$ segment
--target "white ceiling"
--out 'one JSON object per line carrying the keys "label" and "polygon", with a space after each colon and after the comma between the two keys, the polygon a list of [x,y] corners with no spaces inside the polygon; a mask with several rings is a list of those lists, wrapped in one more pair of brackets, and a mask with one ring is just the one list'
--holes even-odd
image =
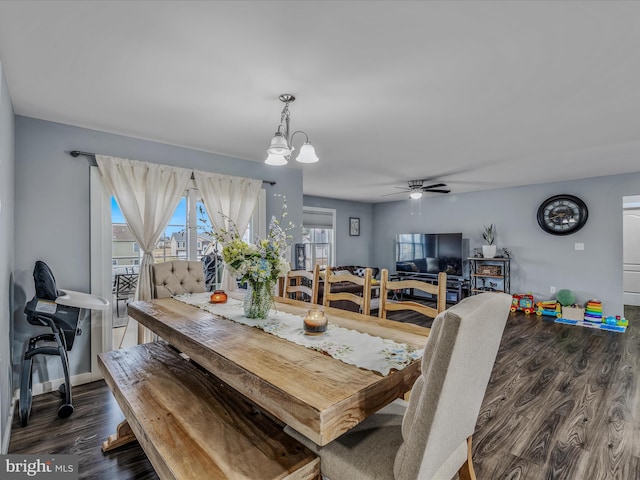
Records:
{"label": "white ceiling", "polygon": [[266,148],[280,120],[280,93],[294,93],[298,100],[291,105],[292,129],[307,131],[321,161],[303,168],[305,194],[369,202],[399,200],[405,195],[385,196],[412,179],[423,178],[448,184],[453,193],[640,171],[640,2],[504,2],[385,2],[273,2],[269,1],[201,2],[115,2],[1,1],[0,6],[0,55],[16,114],[18,114],[263,162]]}

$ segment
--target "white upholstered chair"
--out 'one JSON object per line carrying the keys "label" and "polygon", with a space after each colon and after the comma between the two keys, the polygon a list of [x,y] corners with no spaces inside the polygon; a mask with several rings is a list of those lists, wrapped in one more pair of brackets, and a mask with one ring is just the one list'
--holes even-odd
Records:
{"label": "white upholstered chair", "polygon": [[203,264],[197,261],[175,260],[151,265],[152,298],[168,298],[176,295],[188,293],[198,293],[205,292],[205,284]]}
{"label": "white upholstered chair", "polygon": [[471,439],[511,305],[511,296],[503,293],[487,293],[467,298],[436,316],[424,353],[421,375],[413,386],[409,402],[398,399],[326,446],[320,447],[288,427],[287,431],[315,451],[321,457],[321,472],[329,480],[373,479],[388,480],[451,480],[457,471],[461,480],[475,479],[471,456]]}

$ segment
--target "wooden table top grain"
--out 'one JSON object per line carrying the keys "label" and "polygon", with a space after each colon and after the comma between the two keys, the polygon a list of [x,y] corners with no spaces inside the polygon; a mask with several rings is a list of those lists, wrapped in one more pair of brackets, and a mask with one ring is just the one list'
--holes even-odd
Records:
{"label": "wooden table top grain", "polygon": [[[320,352],[301,346],[254,328],[231,321],[173,299],[156,299],[146,302],[131,302],[128,306],[130,316],[184,353],[213,374],[280,420],[306,436],[318,445],[327,444],[409,390],[420,373],[420,360],[415,361],[402,370],[392,372],[386,376],[342,362]],[[426,328],[327,307],[313,306],[325,311],[329,321],[344,327],[422,348],[425,344],[430,331]],[[304,316],[311,304],[276,296],[276,309]]]}

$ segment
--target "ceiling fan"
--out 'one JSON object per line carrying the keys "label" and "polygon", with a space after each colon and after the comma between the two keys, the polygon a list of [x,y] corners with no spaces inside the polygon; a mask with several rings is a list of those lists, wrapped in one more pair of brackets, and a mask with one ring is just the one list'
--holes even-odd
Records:
{"label": "ceiling fan", "polygon": [[424,185],[425,180],[408,180],[408,187],[393,187],[404,190],[401,192],[396,192],[382,196],[396,195],[400,193],[409,192],[409,197],[412,199],[417,199],[421,198],[423,193],[442,193],[446,194],[451,192],[447,189],[443,189],[440,187],[447,187],[447,185],[443,183],[439,183],[430,185]]}

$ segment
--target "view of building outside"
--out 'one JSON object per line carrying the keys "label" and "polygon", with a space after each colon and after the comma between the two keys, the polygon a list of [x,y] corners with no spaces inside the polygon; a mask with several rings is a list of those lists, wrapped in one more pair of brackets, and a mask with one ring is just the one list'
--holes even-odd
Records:
{"label": "view of building outside", "polygon": [[[210,223],[202,202],[198,202],[198,233],[196,243],[196,250],[194,256],[190,255],[186,234],[188,223],[187,198],[183,197],[179,203],[163,235],[157,243],[153,253],[155,262],[159,263],[174,260],[184,260],[191,259],[200,260],[203,255],[213,251],[212,240],[206,232]],[[136,266],[140,264],[141,258],[143,253],[129,228],[117,203],[112,196],[112,230],[113,234],[112,247],[112,262],[114,270],[120,273],[137,273]],[[201,212],[207,224],[206,225],[200,220]]]}
{"label": "view of building outside", "polygon": [[[164,233],[156,244],[153,254],[156,263],[174,260],[200,260],[204,254],[221,253],[221,248],[216,244],[211,236],[211,223],[203,203],[199,201],[192,207],[195,211],[189,212],[187,207],[188,203],[186,195],[180,201]],[[137,267],[140,263],[143,253],[129,228],[119,207],[113,196],[111,200],[112,218],[112,262],[114,273],[138,273]],[[196,221],[197,236],[194,253],[190,251],[187,233],[189,216]],[[253,222],[250,222],[249,227],[244,234],[243,239],[248,242],[253,238]]]}

